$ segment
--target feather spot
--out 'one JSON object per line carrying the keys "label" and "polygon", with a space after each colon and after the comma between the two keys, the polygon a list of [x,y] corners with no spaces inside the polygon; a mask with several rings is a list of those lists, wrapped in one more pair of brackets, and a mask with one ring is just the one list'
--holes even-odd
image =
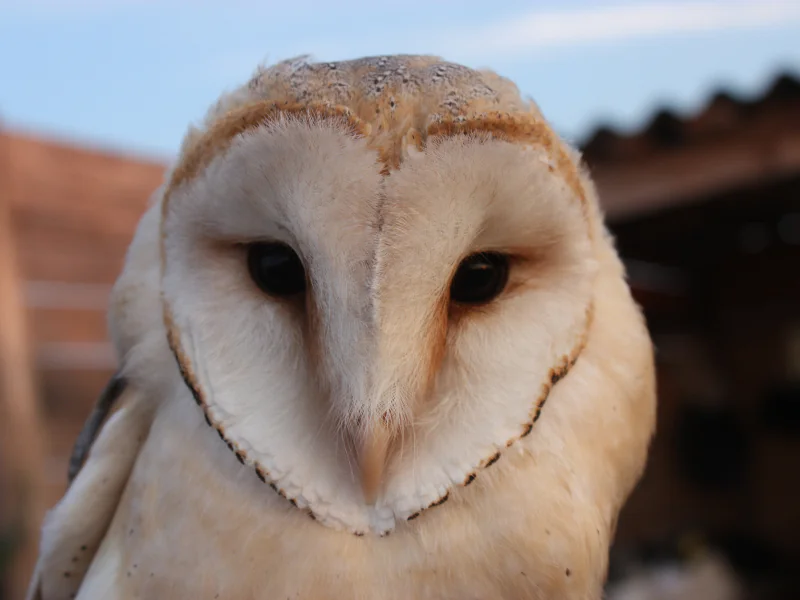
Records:
{"label": "feather spot", "polygon": [[496,463],[500,458],[502,454],[498,451],[497,453],[490,458],[489,458],[487,462],[485,463],[484,468],[486,468]]}

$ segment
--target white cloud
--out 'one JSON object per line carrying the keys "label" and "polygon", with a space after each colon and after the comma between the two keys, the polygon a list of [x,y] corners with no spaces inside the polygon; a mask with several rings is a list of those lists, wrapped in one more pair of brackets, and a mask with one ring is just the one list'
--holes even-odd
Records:
{"label": "white cloud", "polygon": [[[462,26],[415,33],[393,30],[377,31],[353,40],[317,37],[304,41],[299,39],[292,45],[299,49],[295,52],[277,52],[283,57],[310,52],[318,60],[332,60],[371,54],[401,52],[438,54],[449,59],[471,63],[506,58],[528,57],[542,50],[668,37],[688,33],[713,33],[731,30],[761,29],[800,21],[800,0],[684,0],[680,1],[644,1],[586,7],[569,10],[532,10],[509,19],[476,26]],[[241,75],[252,71],[264,51],[235,50],[221,57],[211,72]]]}
{"label": "white cloud", "polygon": [[739,29],[755,29],[800,21],[800,2],[796,0],[722,0],[717,1],[659,2],[643,2],[561,11],[532,11],[508,21],[446,33],[436,45],[440,53],[461,58],[481,58],[523,55],[538,49],[625,41],[643,38],[654,38],[694,32],[715,32]]}

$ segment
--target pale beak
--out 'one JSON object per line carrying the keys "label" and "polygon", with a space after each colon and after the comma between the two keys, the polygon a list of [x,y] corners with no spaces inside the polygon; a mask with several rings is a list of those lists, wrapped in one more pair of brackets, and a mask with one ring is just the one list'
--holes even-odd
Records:
{"label": "pale beak", "polygon": [[378,422],[368,431],[363,441],[360,453],[360,464],[362,489],[366,503],[370,505],[374,504],[381,486],[388,452],[392,436],[390,429],[382,422]]}

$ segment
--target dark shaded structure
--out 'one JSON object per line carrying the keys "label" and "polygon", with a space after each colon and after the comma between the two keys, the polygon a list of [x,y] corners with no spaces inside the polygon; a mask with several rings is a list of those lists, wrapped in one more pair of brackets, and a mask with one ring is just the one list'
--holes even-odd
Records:
{"label": "dark shaded structure", "polygon": [[740,556],[759,546],[795,566],[800,560],[800,256],[800,80],[788,74],[779,77],[760,97],[747,101],[718,92],[697,115],[680,116],[663,109],[639,132],[623,135],[603,127],[583,144],[586,160],[594,172],[620,252],[628,265],[632,287],[644,308],[657,348],[660,394],[659,425],[648,470],[619,521],[619,544],[644,539],[668,539],[688,530],[739,541],[735,546]]}

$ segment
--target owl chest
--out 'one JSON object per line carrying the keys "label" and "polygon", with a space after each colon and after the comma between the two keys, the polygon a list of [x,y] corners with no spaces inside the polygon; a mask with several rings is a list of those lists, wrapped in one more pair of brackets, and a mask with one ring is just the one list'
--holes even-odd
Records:
{"label": "owl chest", "polygon": [[586,593],[595,583],[558,565],[541,549],[527,544],[514,531],[503,531],[504,523],[498,520],[492,533],[482,526],[469,505],[442,507],[439,515],[430,514],[400,528],[387,538],[357,537],[321,526],[291,506],[253,504],[216,486],[199,486],[187,494],[187,487],[169,479],[156,484],[135,473],[78,598],[283,598],[372,598],[377,599],[440,598],[480,599],[489,598],[592,598]]}
{"label": "owl chest", "polygon": [[183,526],[169,525],[162,534],[140,532],[121,522],[111,536],[115,543],[108,544],[93,566],[78,598],[250,598],[254,599],[295,598],[323,599],[362,598],[380,599],[437,598],[483,599],[492,598],[539,598],[536,581],[538,575],[532,564],[530,570],[508,571],[488,551],[483,561],[476,561],[477,554],[465,549],[451,548],[439,553],[400,543],[389,546],[367,543],[363,546],[321,539],[310,531],[306,534],[289,531],[263,532],[251,529],[208,532],[198,528],[191,534],[182,533]]}
{"label": "owl chest", "polygon": [[[396,599],[419,598],[593,598],[603,574],[588,568],[584,548],[602,548],[604,540],[595,537],[595,524],[578,518],[589,513],[565,504],[565,496],[542,493],[542,472],[531,478],[508,457],[506,465],[516,476],[508,479],[485,477],[410,523],[400,523],[391,536],[356,536],[323,526],[273,492],[198,423],[181,414],[180,422],[157,419],[136,463],[113,520],[77,597],[89,600],[96,598],[353,598]],[[549,513],[551,524],[536,517]],[[568,513],[559,517],[557,503]],[[518,486],[521,479],[532,487]]]}

